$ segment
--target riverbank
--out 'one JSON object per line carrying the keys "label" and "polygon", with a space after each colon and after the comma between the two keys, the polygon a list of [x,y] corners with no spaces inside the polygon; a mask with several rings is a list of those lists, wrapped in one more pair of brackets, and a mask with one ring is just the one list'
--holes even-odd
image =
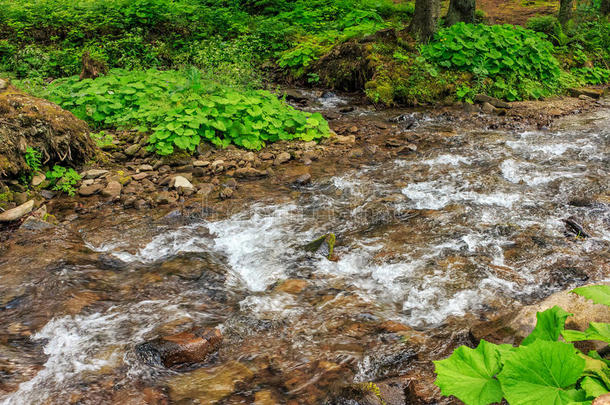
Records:
{"label": "riverbank", "polygon": [[[298,189],[323,176],[405,155],[417,156],[420,144],[433,143],[438,136],[452,136],[417,132],[418,119],[437,120],[466,129],[526,131],[551,128],[555,119],[608,107],[606,103],[583,94],[578,97],[558,97],[550,100],[507,103],[483,96],[477,103],[427,109],[388,109],[377,111],[357,96],[349,95],[341,96],[334,93],[288,89],[288,101],[300,109],[323,112],[335,135],[322,142],[280,142],[272,144],[257,152],[230,147],[224,150],[202,145],[194,156],[179,154],[168,157],[156,156],[146,150],[145,138],[132,131],[108,132],[112,142],[103,146],[91,163],[79,168],[83,180],[75,184],[76,196],[71,197],[56,191],[44,190],[45,180],[38,175],[33,180],[36,184],[28,187],[15,181],[5,183],[3,190],[3,209],[7,211],[34,199],[33,217],[53,222],[73,219],[80,213],[94,211],[107,204],[129,209],[173,209],[194,204],[212,205],[215,210],[225,211],[223,206],[240,205],[253,194],[252,189],[278,187]],[[0,225],[6,230],[18,227],[26,218],[25,214],[17,220]],[[589,89],[589,95],[602,94]]]}

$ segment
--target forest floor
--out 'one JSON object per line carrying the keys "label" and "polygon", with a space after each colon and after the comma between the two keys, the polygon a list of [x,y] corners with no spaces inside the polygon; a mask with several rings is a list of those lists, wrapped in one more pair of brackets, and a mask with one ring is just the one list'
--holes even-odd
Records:
{"label": "forest floor", "polygon": [[490,24],[512,24],[524,26],[529,18],[539,15],[545,15],[555,13],[558,7],[558,2],[554,2],[543,0],[479,0],[476,7],[486,12]]}

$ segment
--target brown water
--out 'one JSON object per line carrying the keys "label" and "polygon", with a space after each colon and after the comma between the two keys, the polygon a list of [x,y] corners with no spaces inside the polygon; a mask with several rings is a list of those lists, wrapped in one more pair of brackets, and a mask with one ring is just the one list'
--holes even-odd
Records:
{"label": "brown water", "polygon": [[[576,284],[609,279],[610,197],[608,191],[610,168],[610,113],[603,111],[565,119],[551,130],[527,132],[461,130],[446,122],[429,119],[425,113],[415,113],[416,132],[434,134],[430,143],[416,154],[321,177],[303,190],[263,188],[255,203],[229,215],[208,216],[206,210],[190,217],[149,215],[104,207],[98,215],[85,215],[66,226],[23,238],[15,237],[0,258],[0,404],[129,403],[249,403],[271,397],[270,403],[322,403],[346,384],[400,375],[439,355],[443,348],[426,343],[435,336],[450,336],[486,314],[535,300]],[[225,339],[219,351],[202,364],[171,370],[148,365],[136,355],[135,345],[153,338],[191,329],[196,326],[219,327]],[[300,246],[329,231],[337,234],[336,262],[304,252]],[[562,218],[577,216],[593,236],[587,239],[567,238]],[[292,283],[293,289],[278,287],[284,280],[305,280]]]}

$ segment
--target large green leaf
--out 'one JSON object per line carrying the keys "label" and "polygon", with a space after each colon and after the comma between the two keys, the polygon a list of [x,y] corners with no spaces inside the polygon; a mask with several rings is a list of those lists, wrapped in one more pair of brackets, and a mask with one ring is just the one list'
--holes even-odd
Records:
{"label": "large green leaf", "polygon": [[512,353],[503,356],[504,366],[498,377],[505,397],[511,405],[564,405],[582,400],[573,388],[585,369],[585,360],[577,355],[576,349],[568,343],[547,341],[538,339],[529,345],[520,347]]}
{"label": "large green leaf", "polygon": [[593,285],[595,286],[590,286],[575,288],[572,292],[582,296],[591,300],[598,304],[602,304],[610,307],[610,285]]}
{"label": "large green leaf", "polygon": [[482,340],[476,350],[461,345],[449,358],[434,362],[437,375],[435,384],[439,386],[444,396],[453,395],[469,405],[486,405],[490,403],[502,401],[502,391],[499,383],[495,376],[500,370],[500,353],[495,345]]}
{"label": "large green leaf", "polygon": [[586,393],[587,398],[593,399],[598,397],[609,392],[601,381],[595,378],[589,377],[585,377],[581,382],[581,387]]}
{"label": "large green leaf", "polygon": [[570,342],[576,341],[595,340],[603,341],[610,344],[610,323],[603,323],[591,322],[587,330],[583,332],[574,330],[565,330],[561,333],[565,339]]}
{"label": "large green leaf", "polygon": [[568,317],[574,315],[567,312],[558,306],[555,306],[547,310],[536,314],[537,319],[537,323],[534,329],[529,336],[525,338],[521,344],[526,345],[533,343],[535,340],[539,339],[549,341],[557,341],[565,326],[565,322]]}

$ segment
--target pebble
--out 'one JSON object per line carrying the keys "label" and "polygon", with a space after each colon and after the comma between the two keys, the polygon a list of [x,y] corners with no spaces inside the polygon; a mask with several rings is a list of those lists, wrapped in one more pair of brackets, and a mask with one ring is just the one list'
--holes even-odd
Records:
{"label": "pebble", "polygon": [[146,172],[141,172],[143,173],[134,174],[132,177],[133,180],[139,181],[144,179],[150,175],[150,173]]}
{"label": "pebble", "polygon": [[39,174],[34,175],[32,179],[31,184],[34,187],[36,187],[43,183],[46,179],[46,178],[45,174],[41,173],[37,173]]}
{"label": "pebble", "polygon": [[144,172],[145,171],[152,171],[154,170],[152,166],[148,164],[144,164],[139,167],[139,170]]}
{"label": "pebble", "polygon": [[279,154],[274,161],[274,165],[277,166],[287,162],[291,159],[291,157],[290,153],[286,152],[283,152]]}
{"label": "pebble", "polygon": [[172,180],[169,186],[177,189],[180,188],[191,190],[195,189],[194,188],[194,187],[187,178],[184,177],[179,175],[180,176],[175,176]]}
{"label": "pebble", "polygon": [[86,179],[96,179],[102,177],[103,177],[109,173],[109,171],[108,170],[98,169],[91,169],[81,174],[82,177]]}
{"label": "pebble", "polygon": [[102,195],[114,199],[120,196],[122,189],[122,185],[117,181],[110,181],[107,185],[102,191]]}
{"label": "pebble", "polygon": [[193,162],[193,166],[196,167],[206,167],[210,165],[210,162],[208,161],[197,160]]}
{"label": "pebble", "polygon": [[94,183],[96,184],[86,185],[82,185],[79,189],[78,193],[82,196],[91,196],[98,193],[104,189],[103,185],[99,183]]}

